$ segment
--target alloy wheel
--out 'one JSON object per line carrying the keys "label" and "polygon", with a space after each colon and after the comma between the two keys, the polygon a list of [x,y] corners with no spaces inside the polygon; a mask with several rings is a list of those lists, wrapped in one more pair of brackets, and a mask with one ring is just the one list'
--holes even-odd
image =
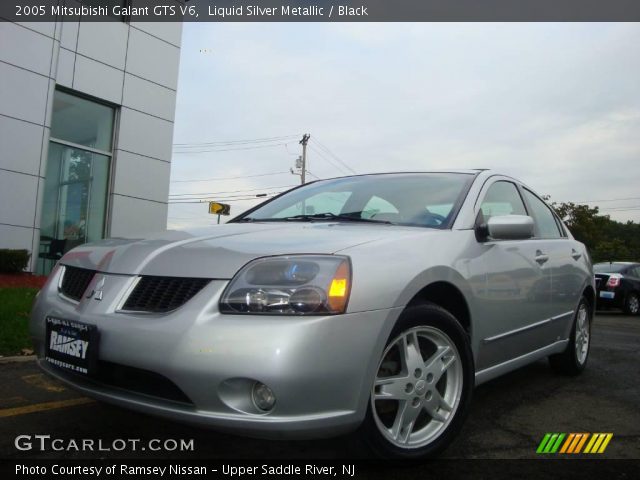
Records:
{"label": "alloy wheel", "polygon": [[630,313],[634,315],[638,314],[640,310],[640,300],[637,295],[633,294],[629,297],[628,304],[628,308]]}
{"label": "alloy wheel", "polygon": [[580,304],[576,321],[575,336],[575,348],[577,361],[582,365],[586,360],[588,354],[590,337],[588,311],[586,305]]}
{"label": "alloy wheel", "polygon": [[459,405],[463,387],[463,368],[459,353],[453,341],[442,331],[434,327],[420,326],[405,331],[388,345],[382,357],[371,394],[372,410],[376,426],[386,439],[394,445],[403,448],[420,448],[436,440],[446,429],[454,417]]}

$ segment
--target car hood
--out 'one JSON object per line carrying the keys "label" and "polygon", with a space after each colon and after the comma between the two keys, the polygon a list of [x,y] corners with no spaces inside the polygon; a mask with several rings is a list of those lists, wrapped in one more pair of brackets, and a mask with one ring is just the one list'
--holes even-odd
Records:
{"label": "car hood", "polygon": [[264,256],[288,254],[332,254],[351,247],[380,240],[427,232],[435,230],[379,224],[349,223],[297,223],[270,223],[226,224],[198,229],[165,232],[143,238],[112,238],[80,246],[67,253],[61,260],[61,264],[100,271],[106,273],[133,275],[150,275],[226,279],[232,278],[241,267],[253,259]]}

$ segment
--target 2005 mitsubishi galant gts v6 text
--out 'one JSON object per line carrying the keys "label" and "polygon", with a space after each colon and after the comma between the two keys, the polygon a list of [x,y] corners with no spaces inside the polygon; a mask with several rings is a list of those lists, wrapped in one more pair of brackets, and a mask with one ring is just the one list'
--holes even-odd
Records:
{"label": "2005 mitsubishi galant gts v6 text", "polygon": [[109,239],[73,249],[60,260],[34,304],[30,326],[41,368],[89,396],[135,410],[248,435],[267,437],[321,437],[356,431],[383,457],[419,457],[439,453],[460,429],[469,407],[474,386],[546,356],[554,369],[567,374],[580,374],[588,359],[595,287],[591,263],[584,245],[576,241],[554,212],[530,189],[514,179],[487,171],[457,171],[453,172],[374,174],[318,181],[296,188],[264,203],[223,225],[184,231],[171,231],[143,239]]}

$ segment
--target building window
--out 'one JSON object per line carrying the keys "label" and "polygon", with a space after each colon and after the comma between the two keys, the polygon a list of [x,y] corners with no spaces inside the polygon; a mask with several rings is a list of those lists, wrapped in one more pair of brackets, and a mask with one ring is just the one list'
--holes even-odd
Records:
{"label": "building window", "polygon": [[114,118],[115,112],[113,108],[59,90],[55,92],[41,220],[41,230],[38,272],[47,274],[60,256],[75,246],[103,238],[104,234],[107,205],[109,176],[112,152]]}

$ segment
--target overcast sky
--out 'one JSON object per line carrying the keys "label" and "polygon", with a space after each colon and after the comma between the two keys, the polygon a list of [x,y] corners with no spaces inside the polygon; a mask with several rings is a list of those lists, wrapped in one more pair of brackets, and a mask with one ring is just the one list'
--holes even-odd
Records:
{"label": "overcast sky", "polygon": [[[236,199],[282,190],[301,181],[288,171],[301,151],[298,141],[302,133],[311,133],[308,168],[315,177],[326,178],[348,174],[350,169],[358,173],[456,168],[493,168],[513,175],[554,201],[594,201],[614,219],[640,221],[640,24],[426,24],[320,24],[304,23],[280,24],[184,23],[174,137],[174,144],[213,143],[207,146],[175,146],[172,167],[171,200],[191,198],[184,193],[228,200],[235,216],[256,202]],[[206,203],[169,205],[169,228],[211,224],[216,218],[206,213]],[[279,137],[269,142],[218,143],[270,138]]]}

